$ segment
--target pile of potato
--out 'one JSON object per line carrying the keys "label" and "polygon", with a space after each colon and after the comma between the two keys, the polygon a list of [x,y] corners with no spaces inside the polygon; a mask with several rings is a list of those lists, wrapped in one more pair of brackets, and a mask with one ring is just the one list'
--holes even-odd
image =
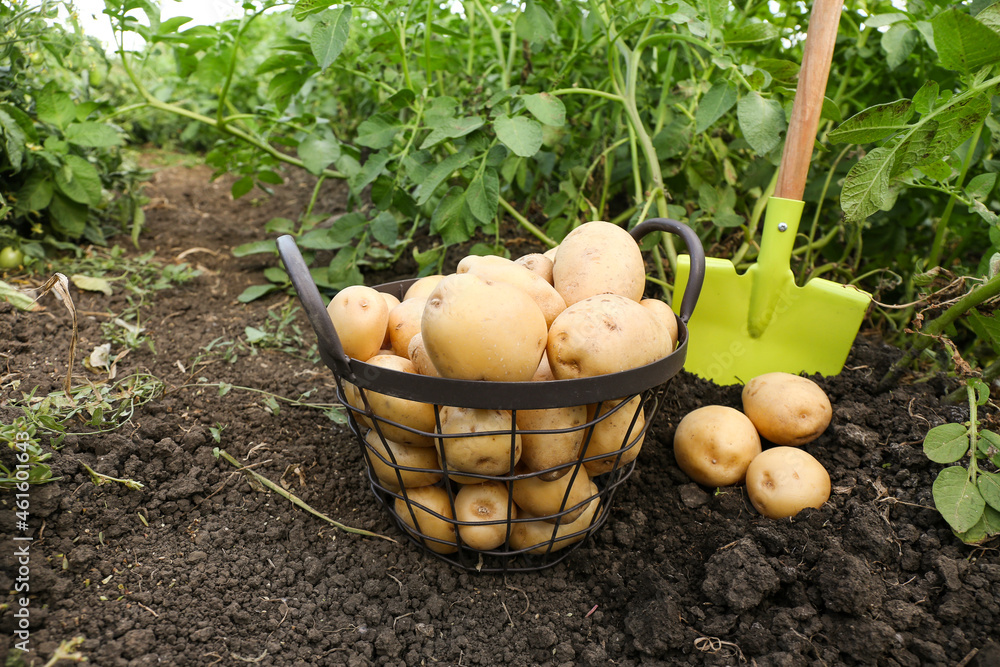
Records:
{"label": "pile of potato", "polygon": [[[720,405],[704,406],[689,413],[680,422],[674,435],[674,453],[677,464],[694,482],[711,487],[722,487],[745,483],[751,503],[761,514],[770,518],[788,518],[808,507],[818,508],[829,499],[831,488],[830,476],[818,460],[800,447],[818,438],[827,429],[832,417],[832,406],[826,393],[813,380],[788,373],[774,372],[755,377],[744,386],[742,393],[743,411]],[[761,437],[775,445],[762,451]]]}
{"label": "pile of potato", "polygon": [[[576,227],[555,250],[511,260],[496,256],[468,256],[460,261],[454,274],[423,277],[412,284],[401,301],[364,285],[343,289],[327,308],[346,354],[371,365],[409,373],[464,380],[504,382],[561,380],[610,374],[646,365],[669,355],[676,347],[678,326],[674,314],[662,300],[643,299],[645,269],[639,246],[623,228],[596,220]],[[458,542],[477,550],[494,550],[505,544],[510,527],[510,549],[546,552],[551,540],[556,551],[584,536],[564,537],[587,529],[598,509],[601,500],[592,478],[633,461],[641,447],[646,425],[639,397],[554,409],[518,410],[515,419],[509,410],[439,406],[438,423],[433,405],[369,391],[364,392],[382,438],[376,431],[358,388],[346,383],[345,398],[364,427],[372,470],[384,487],[406,496],[396,500],[396,514],[410,527],[431,538],[426,546],[443,554],[456,551]],[[458,486],[444,487],[444,474]],[[517,475],[513,481],[487,479]],[[532,519],[510,524],[508,518]],[[576,465],[581,456],[594,459]]]}

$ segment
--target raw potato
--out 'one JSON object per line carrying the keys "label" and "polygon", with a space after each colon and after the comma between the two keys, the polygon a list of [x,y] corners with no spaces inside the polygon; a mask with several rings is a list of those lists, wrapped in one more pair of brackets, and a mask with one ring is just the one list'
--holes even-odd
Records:
{"label": "raw potato", "polygon": [[366,409],[357,386],[347,381],[343,381],[344,401],[350,406],[356,409],[359,412],[351,411],[356,420],[368,428],[372,427],[371,421],[365,413]]}
{"label": "raw potato", "polygon": [[673,445],[675,458],[679,467],[694,481],[707,487],[720,487],[738,484],[744,479],[751,461],[762,452],[758,434],[751,421],[740,411],[727,406],[707,405],[688,413],[679,423],[675,433]]}
{"label": "raw potato", "polygon": [[796,447],[778,446],[764,451],[751,462],[746,474],[747,491],[752,504],[762,515],[775,519],[790,517],[808,507],[819,508],[828,500],[831,490],[831,481],[828,473],[821,463],[807,452]]}
{"label": "raw potato", "polygon": [[531,381],[550,381],[555,379],[548,361],[547,355],[543,354],[538,367],[534,375],[532,376]]}
{"label": "raw potato", "polygon": [[362,361],[366,361],[378,352],[384,339],[388,320],[388,308],[384,299],[379,292],[370,287],[359,285],[354,285],[339,291],[326,308],[345,353],[350,357]]}
{"label": "raw potato", "polygon": [[419,374],[434,377],[440,377],[440,376],[430,359],[423,344],[423,339],[421,334],[417,332],[410,340],[406,355],[411,361]]}
{"label": "raw potato", "polygon": [[800,446],[811,442],[820,436],[829,425],[832,417],[832,408],[829,398],[818,384],[807,378],[783,372],[772,372],[752,378],[743,388],[742,397],[744,411],[764,438],[777,445]]}
{"label": "raw potato", "polygon": [[641,300],[645,285],[645,270],[643,258],[638,244],[627,231],[616,225],[601,221],[583,223],[567,235],[558,247],[553,268],[553,285],[565,300],[568,306],[598,294],[611,293],[624,296],[636,302]]}
{"label": "raw potato", "polygon": [[562,516],[561,523],[573,522],[583,514],[587,507],[584,503],[596,495],[598,490],[596,484],[591,481],[585,469],[581,468],[576,474],[566,475],[553,481],[546,481],[535,475],[513,480],[513,497],[518,506],[534,516],[549,522],[555,522],[558,517],[554,516],[564,510],[576,507]]}
{"label": "raw potato", "polygon": [[[426,539],[422,542],[431,550],[441,554],[453,553],[458,550],[454,518],[448,494],[445,489],[435,486],[426,486],[406,490],[406,495],[410,501],[411,512],[403,498],[397,498],[394,504],[395,512],[411,530],[415,530],[432,539]],[[436,516],[430,512],[435,512],[445,518]],[[413,535],[419,540],[419,535]]]}
{"label": "raw potato", "polygon": [[[519,410],[516,417],[518,429],[521,435],[522,449],[521,461],[530,471],[538,472],[549,469],[538,477],[545,481],[552,481],[561,477],[572,470],[572,466],[567,465],[577,460],[586,429],[579,428],[587,422],[587,406],[574,406],[561,408],[530,410]],[[534,433],[530,431],[551,430],[567,430],[562,433]],[[564,465],[556,470],[549,470]]]}
{"label": "raw potato", "polygon": [[[400,488],[400,478],[404,487],[411,488],[433,485],[443,477],[441,472],[422,472],[400,469],[397,478],[397,467],[432,469],[438,468],[437,454],[433,448],[425,447],[416,447],[388,440],[384,442],[373,429],[365,435],[365,440],[371,449],[367,454],[373,472],[386,488],[396,491]],[[395,460],[395,466],[391,463]]]}
{"label": "raw potato", "polygon": [[[584,464],[590,475],[595,476],[612,471],[633,461],[639,455],[645,436],[645,423],[644,412],[640,404],[640,396],[635,396],[624,406],[610,414],[622,401],[606,401],[601,404],[600,414],[597,413],[597,404],[587,405],[587,422],[603,416],[602,420],[592,427],[593,431],[583,456],[587,458],[603,454],[608,456],[592,461],[586,461]],[[624,447],[628,447],[619,458],[619,451]]]}
{"label": "raw potato", "polygon": [[667,356],[673,351],[672,341],[663,324],[651,311],[628,297],[612,294],[604,294],[585,299],[570,306],[559,315],[553,323],[548,334],[547,355],[555,379],[569,379],[614,373],[646,365]]}
{"label": "raw potato", "polygon": [[389,311],[388,316],[387,332],[391,343],[392,350],[397,356],[408,357],[408,348],[411,338],[420,332],[422,313],[427,299],[420,298],[406,299],[396,307]]}
{"label": "raw potato", "polygon": [[527,268],[544,279],[551,285],[553,281],[552,273],[553,265],[553,260],[544,254],[536,253],[532,253],[520,257],[514,262]]}
{"label": "raw potato", "polygon": [[[386,302],[388,310],[391,314],[392,309],[400,304],[400,300],[393,295],[387,292],[380,292],[380,294]],[[392,350],[391,341],[389,336],[389,332],[387,329],[381,346],[382,350]]]}
{"label": "raw potato", "polygon": [[413,283],[410,286],[404,294],[403,301],[413,298],[421,298],[426,299],[436,286],[445,276],[442,274],[434,274],[418,279]]}
{"label": "raw potato", "polygon": [[550,260],[554,264],[558,250],[559,246],[558,245],[543,253],[544,256]]}
{"label": "raw potato", "polygon": [[642,299],[639,304],[650,310],[664,325],[671,338],[671,351],[675,348],[677,343],[679,330],[677,322],[677,318],[670,306],[658,299]]}
{"label": "raw potato", "polygon": [[[601,498],[596,496],[586,507],[583,513],[574,521],[569,523],[563,522],[557,527],[548,521],[538,520],[514,523],[511,531],[510,546],[512,550],[528,549],[528,553],[539,554],[545,554],[550,552],[549,543],[555,537],[551,551],[557,551],[585,538],[588,533],[584,531],[591,526],[595,515],[600,506]],[[519,518],[530,518],[529,514],[522,512]]]}
{"label": "raw potato", "polygon": [[546,319],[535,301],[524,291],[505,282],[488,283],[474,274],[451,274],[439,283],[428,299],[421,320],[421,330],[424,346],[433,364],[442,377],[469,380],[506,381],[529,381],[537,369],[547,341]]}
{"label": "raw potato", "polygon": [[[517,517],[517,508],[510,502],[507,484],[496,481],[490,481],[485,483],[464,485],[455,496],[455,519],[460,522],[470,522],[476,525],[458,525],[458,533],[463,543],[471,548],[484,551],[498,548],[505,543],[507,537],[508,521]],[[501,523],[488,523],[495,521]]]}
{"label": "raw potato", "polygon": [[[507,474],[512,468],[512,415],[510,411],[443,406],[440,410],[441,434],[464,434],[457,437],[435,439],[442,467],[446,464],[449,473],[453,471],[495,476]],[[521,435],[514,434],[513,439],[513,463],[517,464],[522,452]],[[484,479],[460,475],[450,474],[451,478],[462,483],[480,483]],[[490,435],[484,432],[499,432]]]}
{"label": "raw potato", "polygon": [[[433,439],[427,434],[436,432],[436,423],[433,405],[367,390],[366,395],[373,414],[380,418],[390,420],[424,433],[415,433],[400,427],[378,420],[378,427],[386,438],[405,444],[421,447],[433,447]],[[369,359],[368,363],[374,366],[409,373],[416,373],[416,369],[410,360],[392,355],[379,355]],[[363,407],[359,395],[356,400]]]}
{"label": "raw potato", "polygon": [[503,282],[514,286],[528,294],[534,300],[545,317],[546,327],[550,326],[552,322],[566,307],[566,302],[550,283],[527,268],[503,257],[470,255],[462,259],[457,266],[457,274],[470,273],[479,277],[488,282]]}

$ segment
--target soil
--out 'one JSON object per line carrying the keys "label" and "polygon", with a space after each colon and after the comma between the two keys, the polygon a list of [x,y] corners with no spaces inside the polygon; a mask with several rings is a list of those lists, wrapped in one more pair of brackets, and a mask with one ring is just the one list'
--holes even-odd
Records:
{"label": "soil", "polygon": [[[683,372],[673,379],[632,476],[618,493],[608,523],[563,562],[534,573],[482,574],[462,572],[413,547],[371,496],[354,436],[316,407],[281,403],[276,411],[258,390],[319,404],[335,401],[333,376],[314,360],[271,349],[238,348],[237,360],[204,351],[214,341],[237,341],[286,306],[283,293],[243,305],[236,297],[276,260],[268,254],[234,258],[228,249],[259,238],[270,217],[298,215],[313,184],[294,179],[271,194],[259,193],[232,202],[226,180],[212,181],[206,168],[177,165],[160,168],[152,179],[143,249],[170,263],[182,256],[202,272],[192,281],[156,293],[142,312],[156,352],[143,345],[118,361],[118,376],[145,370],[165,383],[162,395],[137,409],[121,428],[96,435],[78,423],[50,462],[59,481],[30,490],[30,649],[24,656],[15,650],[14,595],[0,611],[0,654],[10,653],[10,664],[43,665],[63,641],[82,636],[78,650],[94,665],[609,665],[1000,665],[1000,555],[995,545],[962,545],[931,505],[931,482],[939,467],[923,456],[920,441],[931,425],[968,418],[964,409],[943,404],[944,380],[904,384],[881,394],[874,387],[899,352],[863,332],[840,376],[818,379],[835,404],[832,426],[808,448],[830,471],[835,492],[825,506],[779,522],[759,516],[740,487],[717,491],[696,486],[675,466],[671,445],[675,425],[688,411],[708,403],[739,407],[739,387],[719,387]],[[45,312],[27,314],[0,304],[0,420],[9,425],[21,412],[12,402],[34,387],[39,397],[62,386],[70,337],[67,312],[50,296]],[[127,295],[74,291],[81,318],[76,382],[101,379],[83,368],[79,359],[104,340],[100,324],[125,306]],[[212,453],[217,446],[335,520],[394,538],[397,542],[345,533],[258,486]],[[5,538],[0,590],[14,591],[16,543]],[[347,194],[333,183],[322,194],[317,210],[343,211]],[[95,486],[83,464],[104,475],[140,481],[141,490],[113,482]],[[3,535],[14,536],[13,494],[3,493]],[[296,324],[307,347],[316,340],[301,314]],[[413,267],[400,263],[396,276],[411,278]],[[235,385],[225,393],[215,383]]]}

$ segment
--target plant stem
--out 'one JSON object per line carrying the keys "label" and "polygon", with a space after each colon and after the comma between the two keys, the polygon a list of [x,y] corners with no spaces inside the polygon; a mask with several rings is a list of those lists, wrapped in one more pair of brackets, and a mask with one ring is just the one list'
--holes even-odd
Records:
{"label": "plant stem", "polygon": [[500,206],[531,234],[550,247],[554,247],[559,244],[554,240],[546,235],[542,230],[530,222],[505,199],[500,196],[499,201]]}
{"label": "plant stem", "polygon": [[[957,199],[956,194],[952,193],[944,212],[935,229],[935,234],[928,260],[928,269],[938,266],[948,225]],[[972,136],[969,140],[969,146],[958,177],[954,184],[955,188],[962,188],[980,137],[985,120],[978,124]]]}

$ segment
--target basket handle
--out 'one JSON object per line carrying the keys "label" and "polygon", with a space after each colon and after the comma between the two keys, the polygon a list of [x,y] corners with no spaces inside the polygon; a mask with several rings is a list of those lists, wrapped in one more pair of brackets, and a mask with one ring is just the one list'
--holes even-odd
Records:
{"label": "basket handle", "polygon": [[325,364],[337,375],[353,383],[355,378],[350,366],[350,360],[344,350],[318,290],[293,236],[283,235],[277,239],[278,251],[309,320],[318,338],[320,355]]}
{"label": "basket handle", "polygon": [[701,240],[693,230],[685,224],[678,221],[666,218],[651,218],[637,225],[630,232],[632,236],[637,242],[650,233],[658,231],[669,232],[679,236],[683,239],[690,255],[690,265],[689,276],[678,313],[680,319],[686,324],[692,315],[698,301],[704,280],[706,268],[705,256]]}

